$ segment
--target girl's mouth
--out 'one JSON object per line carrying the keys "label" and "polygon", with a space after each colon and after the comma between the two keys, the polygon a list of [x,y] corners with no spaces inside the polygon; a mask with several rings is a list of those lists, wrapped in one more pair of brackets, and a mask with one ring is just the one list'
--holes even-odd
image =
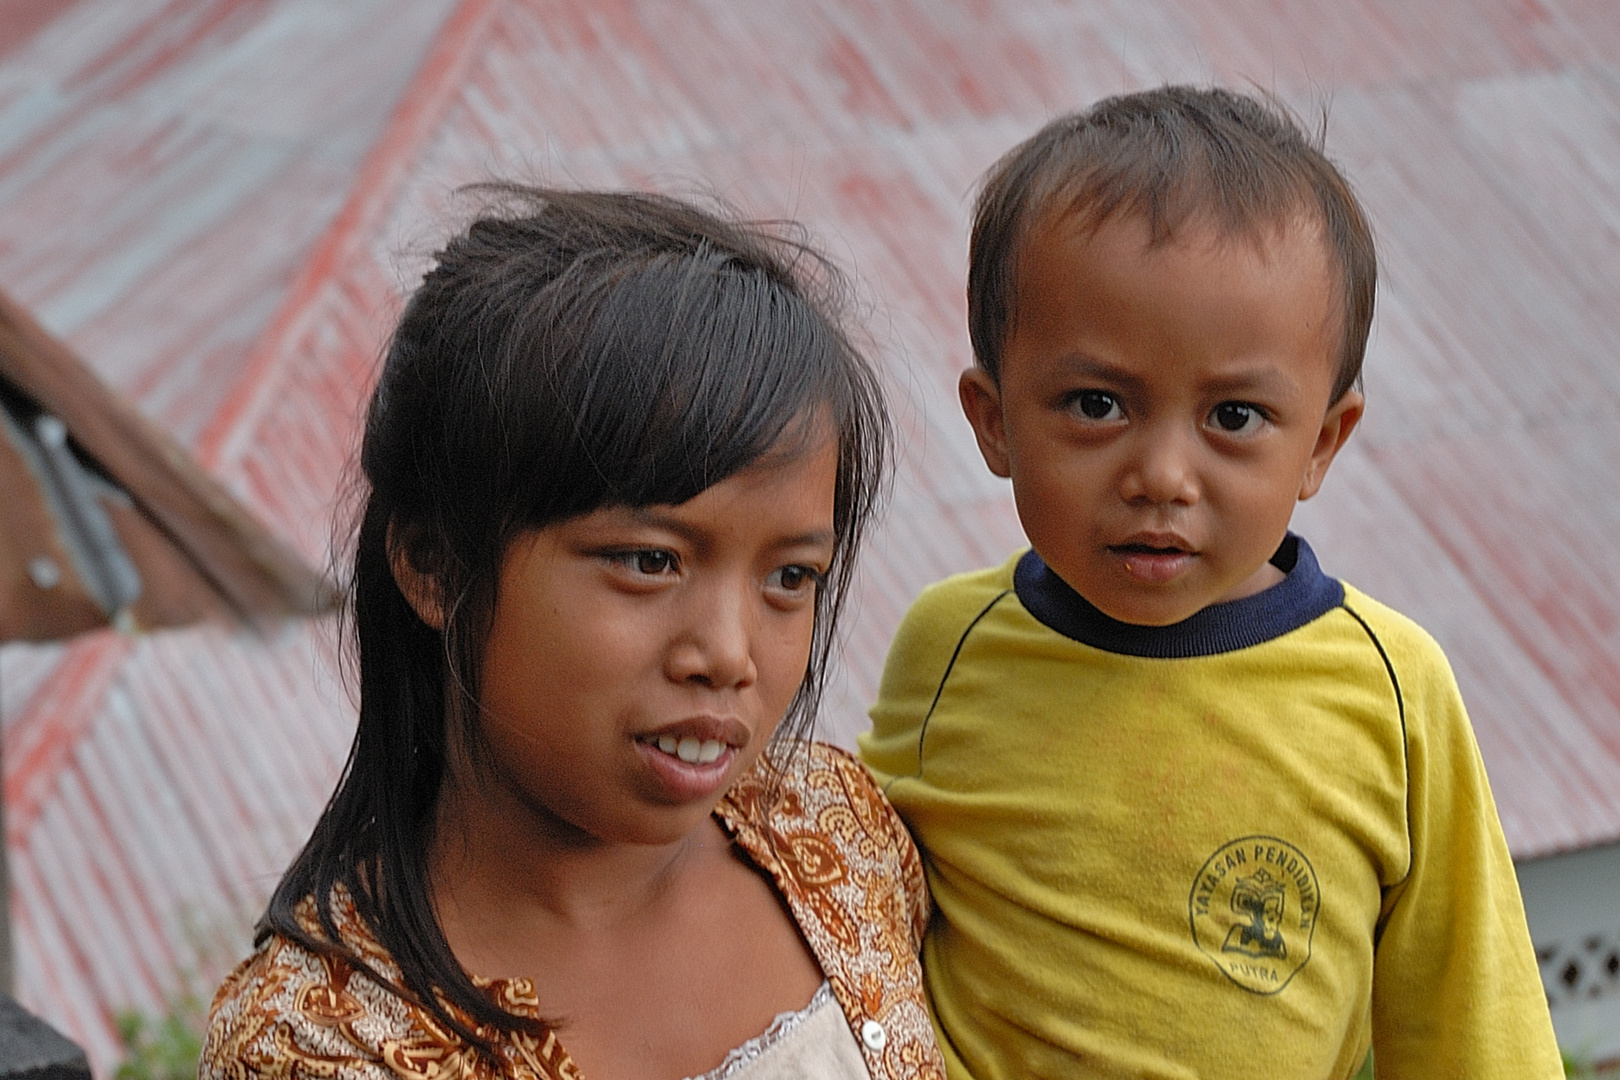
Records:
{"label": "girl's mouth", "polygon": [[661,798],[676,804],[719,797],[737,759],[738,749],[725,740],[705,739],[689,734],[680,735],[664,733],[636,739],[636,747],[661,791]]}
{"label": "girl's mouth", "polygon": [[742,750],[751,740],[751,730],[734,717],[698,716],[678,721],[637,735],[635,740],[639,753],[668,799],[678,802],[717,797],[732,771]]}
{"label": "girl's mouth", "polygon": [[699,739],[690,735],[678,737],[671,734],[665,734],[658,737],[653,743],[660,752],[678,759],[688,764],[710,764],[718,760],[728,748],[728,743],[717,739]]}

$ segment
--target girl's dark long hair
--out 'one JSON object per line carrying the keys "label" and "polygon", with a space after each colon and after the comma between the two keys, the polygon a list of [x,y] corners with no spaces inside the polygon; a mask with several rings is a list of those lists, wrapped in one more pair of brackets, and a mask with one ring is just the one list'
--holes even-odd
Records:
{"label": "girl's dark long hair", "polygon": [[[481,993],[453,956],[434,913],[426,853],[451,746],[478,753],[479,672],[503,553],[517,534],[611,505],[679,504],[831,421],[838,441],[834,559],[818,601],[810,661],[778,737],[802,738],[813,720],[855,550],[878,496],[890,429],[876,378],[831,313],[841,287],[836,272],[800,240],[663,196],[555,191],[495,185],[479,189],[491,208],[445,247],[404,310],[369,405],[360,458],[364,502],[353,542],[350,614],[359,685],[359,723],[343,776],[307,843],[279,884],[258,929],[259,943],[274,933],[379,975],[343,943],[333,915],[334,889],[341,885],[401,972],[402,990],[476,1047],[491,1046],[444,1007],[447,1001],[479,1027],[512,1030],[533,1026]],[[395,581],[390,554],[405,558],[435,589],[443,630],[421,620]],[[306,928],[297,915],[305,899],[313,901],[320,932]]]}

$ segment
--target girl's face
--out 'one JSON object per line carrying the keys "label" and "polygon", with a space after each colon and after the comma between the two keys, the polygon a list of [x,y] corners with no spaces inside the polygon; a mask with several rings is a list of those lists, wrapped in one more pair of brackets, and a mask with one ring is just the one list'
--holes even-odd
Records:
{"label": "girl's face", "polygon": [[769,458],[678,505],[606,508],[520,536],[506,551],[482,671],[482,730],[489,768],[476,774],[498,803],[534,816],[543,827],[601,841],[659,844],[683,839],[707,817],[722,792],[757,759],[806,674],[814,627],[815,596],[834,551],[833,513],[838,447],[825,436],[790,458]]}

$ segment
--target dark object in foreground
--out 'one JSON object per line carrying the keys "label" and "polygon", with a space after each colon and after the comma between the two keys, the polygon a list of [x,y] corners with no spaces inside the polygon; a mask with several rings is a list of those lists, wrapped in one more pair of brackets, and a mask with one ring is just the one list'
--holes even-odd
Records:
{"label": "dark object in foreground", "polygon": [[90,1080],[91,1074],[88,1061],[83,1051],[44,1022],[29,1013],[8,996],[0,992],[0,1080]]}

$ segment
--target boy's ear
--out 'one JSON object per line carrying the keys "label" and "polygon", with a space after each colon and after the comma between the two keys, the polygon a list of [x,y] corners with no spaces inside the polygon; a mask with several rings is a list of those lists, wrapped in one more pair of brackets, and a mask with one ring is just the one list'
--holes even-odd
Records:
{"label": "boy's ear", "polygon": [[395,523],[391,521],[387,529],[386,540],[391,572],[398,587],[408,603],[422,621],[434,629],[443,631],[444,613],[437,580],[415,566],[410,556],[407,544],[403,543]]}
{"label": "boy's ear", "polygon": [[964,412],[974,431],[982,455],[991,472],[1002,478],[1010,477],[1010,457],[1008,453],[1004,419],[999,387],[989,373],[980,367],[975,366],[963,372],[959,380],[959,398]]}
{"label": "boy's ear", "polygon": [[1362,418],[1364,411],[1364,396],[1356,390],[1348,390],[1328,409],[1301,484],[1298,498],[1302,501],[1315,495],[1320,488],[1330,465]]}

